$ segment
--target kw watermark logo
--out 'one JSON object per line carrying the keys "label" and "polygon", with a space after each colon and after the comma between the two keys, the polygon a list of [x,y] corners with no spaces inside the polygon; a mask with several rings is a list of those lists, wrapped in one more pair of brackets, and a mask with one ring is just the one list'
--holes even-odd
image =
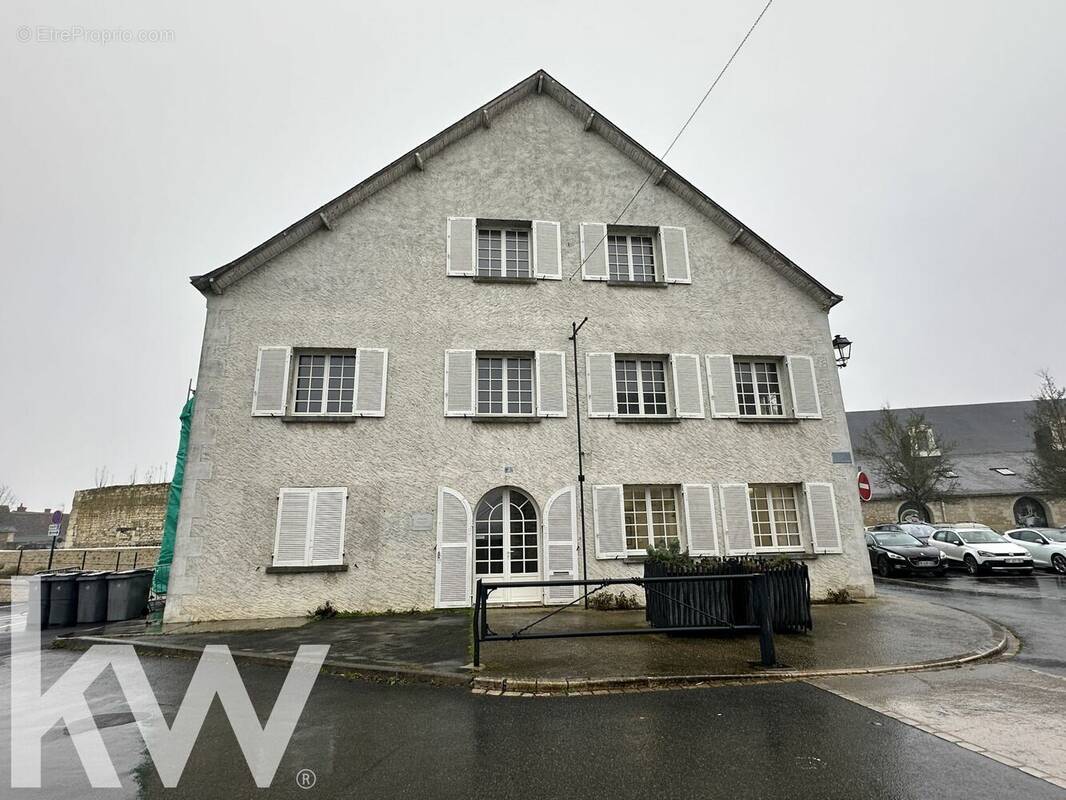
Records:
{"label": "kw watermark logo", "polygon": [[[22,579],[13,589],[28,602],[13,604],[11,632],[11,731],[10,758],[12,788],[40,788],[42,783],[42,737],[60,721],[66,726],[92,788],[121,788],[121,784],[85,696],[86,689],[109,667],[113,670],[163,786],[176,788],[215,695],[219,698],[257,787],[269,788],[329,649],[328,645],[301,645],[265,726],[261,724],[227,646],[206,646],[172,725],[168,726],[132,645],[94,645],[43,693],[41,679],[40,578]],[[314,785],[314,772],[301,770],[310,774],[297,779],[303,789]],[[20,606],[25,610],[25,618],[13,611]]]}

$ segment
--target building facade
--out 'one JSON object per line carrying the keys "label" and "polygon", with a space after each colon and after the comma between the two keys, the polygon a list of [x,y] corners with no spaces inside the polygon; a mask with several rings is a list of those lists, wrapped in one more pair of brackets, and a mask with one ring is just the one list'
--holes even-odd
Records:
{"label": "building facade", "polygon": [[[924,416],[929,429],[925,434],[924,451],[934,458],[941,454],[940,444],[950,443],[955,476],[952,487],[939,499],[921,507],[905,501],[890,487],[882,485],[871,472],[872,500],[863,504],[864,523],[870,525],[919,518],[933,523],[976,522],[988,525],[1000,532],[1021,526],[1038,527],[1066,525],[1066,497],[1048,495],[1035,489],[1027,480],[1028,462],[1035,453],[1035,433],[1029,420],[1034,408],[1033,401],[1011,402],[899,409],[895,412],[904,420],[916,411]],[[867,428],[876,418],[880,411],[849,412],[847,416],[853,442],[858,447]]]}
{"label": "building facade", "polygon": [[[0,505],[0,549],[27,549],[50,548],[52,544],[52,537],[49,532],[52,522],[53,510],[33,511],[28,510],[25,505],[20,505],[13,509],[6,505]],[[55,542],[62,547],[68,532],[68,515],[63,514],[59,535]]]}
{"label": "building facade", "polygon": [[[828,311],[839,299],[548,75],[540,71],[253,251],[193,281],[207,298],[207,319],[165,620],[298,616],[328,600],[342,610],[373,610],[469,606],[477,577],[515,582],[583,578],[637,575],[646,545],[676,543],[697,554],[786,554],[809,561],[815,596],[846,587],[859,596],[872,593],[845,415],[831,345]],[[573,589],[516,586],[493,596],[509,603],[559,603],[574,598]],[[579,381],[585,482],[578,481],[575,381]],[[651,173],[621,225],[609,224]],[[586,318],[575,364],[571,327]],[[588,530],[582,548],[582,493]]]}

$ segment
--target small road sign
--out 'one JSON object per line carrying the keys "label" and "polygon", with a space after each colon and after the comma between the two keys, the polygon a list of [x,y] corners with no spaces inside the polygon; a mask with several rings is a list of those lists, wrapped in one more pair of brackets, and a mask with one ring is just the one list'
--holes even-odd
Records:
{"label": "small road sign", "polygon": [[868,477],[865,472],[860,471],[858,475],[858,488],[860,500],[864,502],[870,501],[872,494],[872,488]]}
{"label": "small road sign", "polygon": [[52,513],[51,520],[52,525],[57,526],[61,525],[63,517],[63,511],[57,510]]}
{"label": "small road sign", "polygon": [[53,537],[58,537],[60,530],[60,525],[56,524],[50,524],[48,531],[49,535]]}

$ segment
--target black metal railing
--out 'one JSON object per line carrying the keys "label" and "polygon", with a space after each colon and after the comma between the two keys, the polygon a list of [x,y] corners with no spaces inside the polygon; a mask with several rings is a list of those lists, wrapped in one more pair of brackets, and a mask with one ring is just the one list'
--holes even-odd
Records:
{"label": "black metal railing", "polygon": [[[739,575],[757,573],[767,577],[771,618],[774,631],[780,633],[802,633],[812,629],[810,582],[807,566],[801,563],[777,563],[755,560],[708,560],[689,565],[649,560],[644,563],[645,578]],[[646,618],[651,625],[660,629],[692,624],[696,609],[701,609],[720,619],[747,625],[756,624],[757,617],[752,583],[712,583],[681,582],[664,586],[659,593],[646,593]]]}
{"label": "black metal railing", "polygon": [[[736,632],[755,631],[759,633],[761,664],[767,667],[776,665],[771,605],[770,579],[767,573],[749,573],[736,574],[706,574],[589,580],[526,582],[488,582],[478,578],[475,589],[473,624],[473,666],[480,667],[480,646],[481,642],[624,635],[707,632]],[[529,632],[536,626],[605,587],[633,585],[643,588],[648,598],[657,597],[662,603],[678,607],[671,618],[676,623],[653,627]],[[495,633],[488,624],[488,598],[494,590],[517,587],[528,588],[551,586],[585,587],[586,591],[567,604],[554,609],[519,629],[506,633]],[[701,608],[691,601],[698,599],[701,590],[725,593],[734,591],[734,586],[739,586],[751,600],[752,619],[737,620],[717,617],[711,609]],[[692,585],[687,592],[671,591],[671,587],[679,587],[684,584]]]}

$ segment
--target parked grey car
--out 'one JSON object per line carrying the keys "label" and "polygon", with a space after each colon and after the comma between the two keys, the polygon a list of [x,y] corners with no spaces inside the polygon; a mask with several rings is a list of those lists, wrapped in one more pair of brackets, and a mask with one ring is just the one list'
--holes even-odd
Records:
{"label": "parked grey car", "polygon": [[901,532],[911,535],[924,545],[928,544],[929,540],[936,529],[934,526],[927,523],[917,522],[903,522],[874,525],[865,529],[869,532],[874,533]]}
{"label": "parked grey car", "polygon": [[1051,528],[1020,528],[1007,531],[1004,536],[1027,550],[1032,557],[1035,566],[1051,568],[1060,574],[1066,575],[1066,530]]}

